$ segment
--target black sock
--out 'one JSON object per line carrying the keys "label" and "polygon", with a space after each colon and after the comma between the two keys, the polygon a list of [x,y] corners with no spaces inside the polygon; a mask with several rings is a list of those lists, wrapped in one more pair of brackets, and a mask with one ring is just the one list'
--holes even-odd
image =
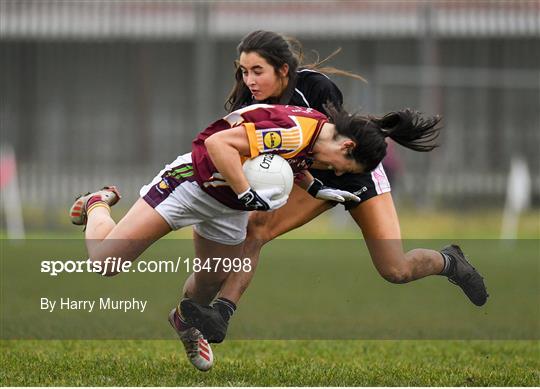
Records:
{"label": "black sock", "polygon": [[440,254],[442,255],[444,264],[443,269],[439,274],[445,276],[452,276],[454,272],[455,264],[455,259],[452,257],[446,254],[441,252]]}
{"label": "black sock", "polygon": [[223,297],[219,297],[213,304],[213,307],[219,311],[225,322],[228,322],[231,316],[232,316],[236,309],[236,304],[233,302]]}

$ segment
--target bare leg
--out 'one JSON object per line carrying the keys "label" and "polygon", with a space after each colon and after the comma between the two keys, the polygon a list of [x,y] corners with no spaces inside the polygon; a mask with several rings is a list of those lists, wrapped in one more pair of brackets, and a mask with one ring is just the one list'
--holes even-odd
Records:
{"label": "bare leg", "polygon": [[[218,268],[214,268],[209,272],[205,270],[192,273],[185,283],[183,291],[184,296],[192,299],[200,304],[207,305],[215,298],[223,283],[227,276],[238,273],[223,271],[223,264]],[[193,234],[196,257],[204,261],[207,258],[242,258],[242,252],[243,244],[233,245],[225,245],[207,239],[201,236],[194,231]],[[210,262],[215,266],[218,262]]]}
{"label": "bare leg", "polygon": [[306,191],[294,185],[293,190],[286,205],[273,212],[252,212],[249,221],[247,229],[247,234],[242,255],[242,258],[250,258],[252,270],[248,272],[231,273],[225,281],[219,294],[219,297],[224,297],[236,303],[238,302],[242,295],[248,287],[255,273],[256,268],[258,264],[260,252],[264,244],[287,232],[297,228],[307,223],[319,215],[332,207],[330,203],[315,199],[309,195]]}
{"label": "bare leg", "polygon": [[110,209],[106,207],[97,207],[91,211],[91,212],[88,216],[85,233],[85,238],[89,240],[96,241],[100,241],[106,238],[109,233],[113,230],[116,225],[110,214]]}
{"label": "bare leg", "polygon": [[405,283],[431,275],[439,274],[442,270],[444,265],[442,256],[438,251],[426,249],[414,249],[404,254],[402,245],[399,221],[390,193],[384,193],[368,200],[350,211],[351,215],[362,231],[374,265],[383,278],[393,283]]}
{"label": "bare leg", "polygon": [[[350,213],[358,218],[357,223],[364,226],[366,235],[370,238],[367,243],[374,262],[377,268],[385,278],[393,282],[405,282],[414,278],[408,278],[408,265],[412,268],[410,272],[419,278],[440,271],[442,267],[442,255],[436,251],[419,249],[404,254],[401,243],[399,225],[391,196],[389,194],[380,196],[380,201],[367,200],[362,208],[358,207]],[[249,257],[252,261],[252,271],[243,273],[232,273],[225,280],[219,293],[219,297],[228,299],[236,305],[249,284],[254,275],[262,246],[267,242],[282,234],[306,223],[330,208],[331,204],[314,199],[298,188],[291,195],[287,204],[273,213],[255,212],[249,218],[247,239],[244,243],[243,257]],[[216,309],[196,307],[195,311],[201,324],[200,329],[210,342],[221,342],[226,336],[228,321],[232,312],[221,308]],[[185,285],[196,284],[195,275]],[[219,308],[227,304],[220,302]]]}
{"label": "bare leg", "polygon": [[[369,199],[349,212],[362,230],[374,264],[381,275],[387,280],[394,283],[404,283],[430,275],[439,274],[444,266],[441,254],[437,251],[426,249],[414,249],[404,254],[402,243],[399,222],[390,192]],[[249,285],[254,275],[262,247],[271,240],[308,222],[332,207],[329,203],[314,199],[303,190],[295,186],[287,204],[283,207],[274,212],[252,212],[248,226],[248,233],[244,246],[243,257],[251,257],[252,271],[248,273],[241,272],[231,274],[224,283],[219,295],[237,303]]]}
{"label": "bare leg", "polygon": [[[92,261],[104,262],[108,256],[122,258],[121,262],[134,260],[153,243],[171,230],[166,221],[149,205],[143,199],[139,199],[117,225],[111,217],[108,209],[104,207],[97,207],[89,213],[85,237],[88,253]],[[117,273],[109,272],[105,275],[114,275]]]}

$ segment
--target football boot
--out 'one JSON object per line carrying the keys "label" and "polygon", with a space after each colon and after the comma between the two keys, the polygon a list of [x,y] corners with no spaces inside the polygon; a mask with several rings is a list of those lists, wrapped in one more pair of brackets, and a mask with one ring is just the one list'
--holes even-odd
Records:
{"label": "football boot", "polygon": [[460,287],[473,304],[480,306],[484,305],[489,297],[482,277],[479,273],[469,262],[458,245],[451,245],[444,247],[440,252],[452,258],[454,261],[452,274],[448,275],[448,278],[450,282]]}
{"label": "football boot", "polygon": [[210,370],[213,365],[213,353],[210,346],[199,330],[191,326],[184,329],[178,315],[177,307],[170,312],[168,320],[182,342],[189,360],[198,370],[205,371]]}
{"label": "football boot", "polygon": [[118,190],[115,186],[106,186],[100,190],[92,193],[87,193],[87,194],[78,196],[75,201],[70,210],[70,218],[72,223],[76,225],[86,225],[88,213],[88,204],[92,205],[99,202],[103,202],[109,206],[115,205],[119,200],[121,196]]}
{"label": "football boot", "polygon": [[181,310],[185,317],[186,322],[190,325],[199,329],[205,338],[211,343],[221,343],[225,338],[227,331],[228,323],[223,318],[219,311],[211,306],[201,305],[190,299],[183,299],[180,304]]}

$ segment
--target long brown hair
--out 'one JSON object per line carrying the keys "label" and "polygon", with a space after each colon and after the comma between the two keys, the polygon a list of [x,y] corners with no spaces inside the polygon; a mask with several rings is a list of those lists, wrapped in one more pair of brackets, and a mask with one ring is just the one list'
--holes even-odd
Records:
{"label": "long brown hair", "polygon": [[[280,68],[285,64],[289,66],[288,75],[288,85],[282,93],[280,97],[274,102],[277,104],[285,104],[289,103],[296,85],[297,71],[299,67],[316,70],[322,73],[352,77],[365,82],[366,80],[359,75],[329,66],[321,66],[340,52],[341,48],[338,49],[323,60],[319,60],[319,55],[315,52],[317,58],[311,63],[307,64],[303,64],[304,56],[302,45],[297,39],[269,31],[258,30],[250,33],[243,38],[237,47],[237,54],[255,52],[267,61],[274,69],[277,75]],[[235,84],[225,102],[224,108],[230,112],[241,107],[244,102],[250,99],[251,93],[248,87],[244,84],[243,80],[242,71],[237,61],[235,61]]]}

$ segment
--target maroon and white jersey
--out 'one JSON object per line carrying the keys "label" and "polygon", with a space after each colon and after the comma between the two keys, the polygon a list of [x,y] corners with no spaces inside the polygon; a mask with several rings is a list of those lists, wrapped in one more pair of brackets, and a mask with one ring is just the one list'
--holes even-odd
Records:
{"label": "maroon and white jersey", "polygon": [[217,132],[243,125],[248,136],[250,148],[250,158],[254,158],[260,154],[269,153],[278,154],[287,160],[295,173],[308,168],[312,162],[312,150],[323,125],[329,119],[321,113],[310,108],[291,106],[260,104],[255,104],[232,112],[223,118],[213,123],[198,135],[192,143],[192,159],[196,182],[204,191],[222,203],[234,209],[245,210],[242,204],[212,162],[204,144],[207,138]]}

